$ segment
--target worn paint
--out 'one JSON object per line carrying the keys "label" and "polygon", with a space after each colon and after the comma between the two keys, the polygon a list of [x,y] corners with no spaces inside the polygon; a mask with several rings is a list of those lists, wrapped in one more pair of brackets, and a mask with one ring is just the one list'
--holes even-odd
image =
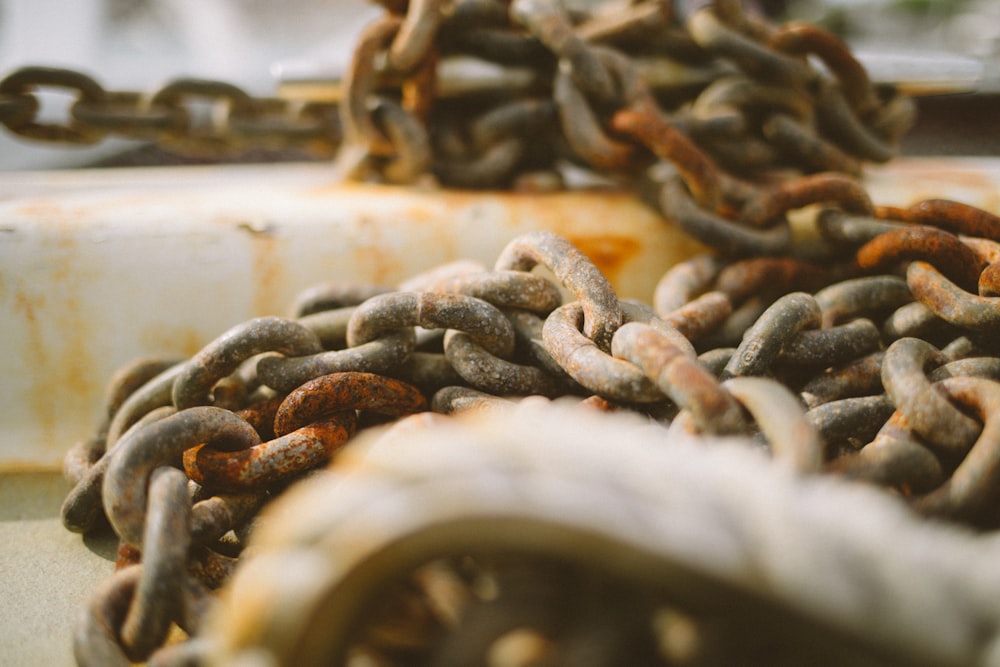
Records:
{"label": "worn paint", "polygon": [[[0,340],[6,348],[0,363],[0,418],[7,428],[0,438],[0,466],[56,466],[73,441],[87,437],[101,408],[104,383],[116,368],[134,357],[153,352],[189,355],[233,324],[264,314],[286,315],[295,293],[313,284],[351,278],[391,285],[426,268],[464,257],[490,266],[510,239],[534,229],[547,229],[569,238],[609,277],[619,296],[649,301],[658,278],[671,265],[703,249],[629,193],[604,190],[546,194],[456,191],[333,183],[326,165],[157,168],[137,170],[7,173],[0,177]],[[947,197],[995,211],[1000,210],[1000,160],[900,160],[870,170],[866,183],[875,203],[904,206],[928,196]]]}

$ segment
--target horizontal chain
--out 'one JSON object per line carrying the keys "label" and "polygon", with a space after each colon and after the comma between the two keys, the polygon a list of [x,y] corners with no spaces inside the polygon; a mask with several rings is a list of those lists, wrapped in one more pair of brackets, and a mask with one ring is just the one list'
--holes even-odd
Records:
{"label": "horizontal chain", "polygon": [[[86,74],[68,69],[41,67],[24,67],[0,80],[0,123],[16,135],[40,141],[82,145],[95,143],[111,135],[153,142],[168,151],[187,156],[211,157],[232,156],[254,149],[297,150],[318,156],[331,156],[339,146],[340,135],[336,104],[251,96],[234,85],[218,81],[195,79],[177,79],[150,93],[108,91]],[[45,93],[70,94],[71,100],[63,118],[44,122],[39,118]]]}

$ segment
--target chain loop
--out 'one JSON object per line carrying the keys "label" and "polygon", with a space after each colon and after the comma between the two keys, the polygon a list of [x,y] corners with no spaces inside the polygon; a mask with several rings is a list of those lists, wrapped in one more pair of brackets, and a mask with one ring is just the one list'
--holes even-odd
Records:
{"label": "chain loop", "polygon": [[[340,142],[340,133],[333,105],[320,102],[297,103],[286,100],[253,97],[233,84],[201,79],[178,79],[149,94],[130,91],[107,91],[89,76],[73,70],[41,67],[25,67],[0,80],[0,122],[13,132],[24,137],[46,141],[79,144],[93,143],[111,134],[154,142],[166,149],[184,155],[212,157],[237,154],[251,148],[302,148],[319,155],[328,155]],[[68,118],[62,122],[42,123],[36,119],[40,109],[39,94],[49,89],[66,89],[75,95],[68,109]],[[199,103],[208,104],[210,115],[203,121]]]}
{"label": "chain loop", "polygon": [[207,406],[190,408],[128,432],[117,445],[109,462],[102,489],[104,508],[112,525],[123,540],[133,546],[141,546],[143,527],[146,521],[147,489],[149,477],[156,468],[172,461],[190,448],[210,441],[231,450],[244,449],[261,443],[259,435],[248,423],[228,410]]}
{"label": "chain loop", "polygon": [[[583,303],[576,301],[562,306],[551,313],[545,320],[543,331],[543,339],[546,350],[557,363],[579,384],[597,395],[610,400],[631,403],[651,403],[663,400],[663,395],[636,365],[613,357],[599,347],[596,342],[580,332],[586,321],[586,313]],[[626,312],[623,313],[625,321],[631,321]]]}
{"label": "chain loop", "polygon": [[622,321],[622,311],[616,295],[610,283],[592,261],[565,239],[551,232],[539,231],[522,235],[507,245],[501,252],[495,264],[495,270],[529,271],[540,264],[552,271],[557,281],[577,297],[583,316],[583,333],[602,350],[609,350],[611,337]]}
{"label": "chain loop", "polygon": [[238,492],[256,489],[284,481],[323,464],[350,438],[356,427],[356,418],[353,412],[343,412],[262,443],[234,452],[220,451],[207,445],[200,445],[186,450],[183,455],[184,470],[188,477],[204,487],[223,492]]}
{"label": "chain loop", "polygon": [[352,60],[343,84],[346,103],[341,107],[340,118],[346,144],[359,146],[377,156],[392,155],[392,147],[372,118],[369,103],[376,90],[376,83],[379,72],[376,62],[378,55],[382,53],[399,31],[402,20],[393,16],[387,16],[364,29],[353,55]]}
{"label": "chain loop", "polygon": [[1000,313],[998,309],[1000,297],[980,296],[968,292],[948,279],[929,263],[921,261],[913,261],[907,267],[907,283],[916,298],[933,313],[947,322],[962,328],[985,332],[995,332],[1000,324]]}
{"label": "chain loop", "polygon": [[221,380],[235,371],[244,362],[262,353],[275,352],[289,356],[297,356],[317,353],[322,350],[322,345],[314,333],[297,322],[275,317],[261,317],[236,326],[220,336],[188,361],[173,383],[172,398],[174,405],[180,410],[198,405],[207,405],[210,401],[212,388]]}
{"label": "chain loop", "polygon": [[730,394],[723,390],[715,378],[667,337],[650,325],[637,322],[630,322],[623,325],[616,333],[612,343],[612,356],[627,360],[634,364],[683,410],[690,411],[698,432],[717,434],[737,433],[743,431],[746,425],[739,406]]}
{"label": "chain loop", "polygon": [[914,500],[914,508],[928,515],[972,518],[995,503],[998,495],[997,476],[1000,471],[998,463],[1000,442],[1000,384],[979,378],[948,378],[937,384],[951,400],[955,401],[968,410],[982,423],[982,429],[971,449],[946,482],[933,491]]}
{"label": "chain loop", "polygon": [[388,63],[391,68],[403,72],[409,72],[426,60],[433,46],[437,31],[441,23],[452,9],[455,0],[410,0],[405,16],[392,42],[388,52]]}
{"label": "chain loop", "polygon": [[753,416],[766,438],[775,457],[780,460],[785,460],[799,473],[814,473],[819,471],[823,460],[823,443],[806,418],[805,412],[792,393],[781,383],[770,378],[756,377],[732,377],[722,383],[722,388],[735,398]]}
{"label": "chain loop", "polygon": [[925,372],[944,364],[946,360],[937,348],[922,340],[914,338],[902,338],[892,343],[885,352],[881,369],[882,383],[896,408],[901,412],[912,430],[941,452],[948,454],[964,454],[978,435],[980,428],[974,421],[948,402],[927,380]]}
{"label": "chain loop", "polygon": [[817,327],[821,321],[821,312],[814,298],[807,293],[797,292],[783,296],[765,311],[752,327],[746,331],[738,349],[724,369],[723,378],[762,375],[768,369],[785,347],[797,333],[805,329]]}
{"label": "chain loop", "polygon": [[544,45],[553,52],[560,63],[559,69],[565,72],[583,92],[601,104],[614,104],[620,101],[620,92],[614,76],[593,47],[588,46],[575,30],[568,13],[558,0],[514,0],[510,5],[511,16],[526,27]]}
{"label": "chain loop", "polygon": [[369,373],[355,372],[345,372],[318,377],[302,385],[288,395],[282,402],[275,416],[274,430],[280,437],[317,421],[325,415],[346,410],[366,410],[397,417],[426,410],[426,401],[416,388],[403,382]]}
{"label": "chain loop", "polygon": [[84,126],[71,117],[62,123],[42,123],[35,117],[40,108],[39,103],[11,102],[9,98],[21,100],[23,96],[38,89],[62,89],[74,94],[74,102],[85,102],[94,103],[103,102],[106,94],[103,88],[92,78],[80,72],[64,69],[34,66],[22,68],[5,77],[0,83],[0,95],[8,99],[8,108],[3,117],[3,124],[13,132],[29,138],[52,142],[65,142],[75,144],[90,144],[98,141],[105,135],[95,128]]}
{"label": "chain loop", "polygon": [[188,119],[183,109],[176,107],[167,107],[151,108],[143,95],[130,92],[108,92],[102,100],[80,100],[73,104],[71,111],[73,118],[80,123],[131,138],[156,140],[167,134],[178,134],[186,129]]}
{"label": "chain loop", "polygon": [[184,582],[190,544],[191,502],[185,473],[168,466],[160,466],[153,471],[149,480],[148,502],[149,506],[141,548],[143,552],[142,574],[137,584],[132,602],[121,628],[121,640],[131,657],[145,659],[166,640],[171,624],[181,616],[183,608]]}

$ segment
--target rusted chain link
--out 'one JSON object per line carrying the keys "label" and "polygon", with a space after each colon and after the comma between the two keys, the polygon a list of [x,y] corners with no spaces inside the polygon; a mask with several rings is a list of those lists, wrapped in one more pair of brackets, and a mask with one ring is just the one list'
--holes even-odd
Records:
{"label": "rusted chain link", "polygon": [[[844,271],[816,271],[807,264],[700,257],[678,266],[661,279],[656,295],[663,318],[645,304],[620,301],[593,263],[563,238],[536,232],[511,240],[492,272],[470,264],[447,265],[405,283],[426,291],[323,286],[296,300],[299,319],[259,318],[232,328],[188,360],[142,360],[122,372],[109,390],[109,410],[92,444],[72,453],[67,468],[77,483],[64,508],[64,520],[73,530],[92,531],[103,512],[125,545],[143,550],[140,581],[163,582],[167,547],[154,547],[160,523],[155,478],[185,476],[169,466],[180,463],[200,495],[189,499],[171,544],[199,544],[186,561],[187,574],[203,586],[217,587],[234,567],[220,536],[245,522],[264,497],[330,459],[352,438],[356,427],[385,420],[365,415],[369,410],[392,417],[430,409],[445,413],[503,410],[515,396],[575,396],[581,407],[638,411],[663,425],[663,437],[733,434],[757,438],[799,474],[835,473],[893,488],[917,512],[995,528],[1000,519],[989,499],[1000,494],[991,417],[1000,383],[1000,357],[982,356],[978,349],[996,349],[996,340],[948,346],[981,356],[955,359],[923,339],[894,337],[895,328],[876,326],[922,296],[896,275],[863,276],[860,261]],[[334,370],[306,362],[293,381],[274,369],[321,355],[353,354],[395,332],[410,342],[376,373]],[[158,645],[166,624],[178,621],[177,598],[166,619],[121,621],[151,629],[121,633],[123,656],[147,656],[158,646],[137,644],[139,634]],[[735,348],[711,348],[712,339],[749,302],[752,314]],[[448,379],[414,385],[391,376],[409,377],[417,353],[434,359]],[[888,253],[905,263],[910,240],[888,232]],[[328,313],[337,315],[339,335],[317,336],[318,322]],[[543,263],[575,300],[562,304],[560,285],[530,270]],[[704,319],[692,303],[723,303],[722,315]],[[443,336],[424,336],[418,353],[416,328],[446,330]],[[528,382],[506,375],[515,367],[535,378]],[[143,583],[131,595],[142,601],[153,583]],[[967,341],[980,330],[953,324]],[[586,333],[588,300],[596,327]],[[812,294],[794,289],[811,281],[818,291]],[[607,352],[595,341],[611,334]],[[188,587],[171,574],[175,592]],[[80,647],[81,654],[105,649]],[[915,259],[908,266],[931,266]]]}

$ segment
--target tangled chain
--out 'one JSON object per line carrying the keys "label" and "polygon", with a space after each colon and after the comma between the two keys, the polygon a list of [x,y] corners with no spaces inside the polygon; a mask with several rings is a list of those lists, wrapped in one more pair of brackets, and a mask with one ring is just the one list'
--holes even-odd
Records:
{"label": "tangled chain", "polygon": [[[190,359],[146,359],[124,370],[111,384],[106,418],[94,437],[69,451],[65,469],[75,485],[62,510],[66,527],[85,533],[107,521],[121,540],[118,571],[93,597],[74,638],[79,664],[200,664],[211,644],[199,636],[214,594],[236,568],[259,509],[297,479],[329,460],[361,428],[415,413],[487,409],[521,396],[574,397],[586,408],[641,413],[666,434],[753,438],[797,474],[833,473],[884,487],[918,513],[993,529],[1000,521],[998,318],[1000,314],[1000,218],[954,201],[928,200],[903,209],[875,206],[857,177],[862,160],[887,160],[910,121],[910,103],[889,89],[875,88],[842,43],[815,26],[773,26],[732,2],[612,2],[590,12],[567,9],[554,0],[384,2],[388,13],[361,34],[338,108],[338,166],[350,177],[408,184],[431,174],[443,185],[462,187],[549,187],[574,164],[633,188],[669,219],[716,251],[674,266],[660,281],[650,303],[623,302],[590,260],[560,236],[536,231],[510,242],[491,269],[466,263],[446,266],[397,286],[326,284],[302,294],[289,317],[261,317],[232,327]],[[465,606],[439,604],[417,582],[395,595],[380,624],[358,630],[354,649],[375,664],[466,664],[457,658],[439,658],[444,616]],[[87,80],[56,73],[45,82],[81,91],[69,124],[46,129],[33,118],[38,69],[18,72],[0,82],[0,122],[16,132],[63,137],[92,123],[85,110],[109,104],[112,96]],[[439,563],[431,580],[472,595],[469,582],[494,567],[510,619],[537,607],[527,589],[548,590],[525,563]],[[437,95],[438,65],[459,54],[518,72],[520,84]],[[649,606],[624,593],[613,606],[638,623],[611,624],[603,650],[631,662],[662,663],[642,623]],[[715,81],[694,91],[656,88],[656,74],[667,60],[715,70]],[[808,206],[820,209],[808,234],[791,226],[788,213]],[[158,102],[215,93],[216,88],[167,86]],[[254,101],[230,89],[228,128]],[[480,626],[488,646],[512,628]],[[151,104],[141,108],[156,117],[184,117]],[[613,596],[604,585],[588,593],[591,602]],[[140,127],[132,99],[124,126]],[[192,639],[168,643],[174,625]],[[551,280],[532,271],[546,266]]]}
{"label": "tangled chain", "polygon": [[[568,162],[631,181],[656,157],[675,163],[699,202],[712,208],[722,195],[740,200],[746,193],[720,176],[714,163],[743,176],[783,170],[858,172],[861,160],[886,161],[912,120],[912,104],[889,87],[875,87],[842,42],[812,25],[792,23],[777,27],[742,11],[738,2],[611,1],[589,12],[565,8],[559,1],[443,0],[426,2],[384,2],[388,14],[362,33],[339,95],[313,101],[255,97],[227,82],[180,78],[150,93],[106,90],[87,73],[33,65],[0,79],[0,123],[20,137],[86,145],[112,134],[152,141],[178,154],[229,155],[255,148],[298,148],[319,156],[339,151],[351,174],[407,184],[430,172],[444,185],[480,188],[551,182],[539,174],[558,174]],[[62,119],[42,120],[41,93],[59,91],[73,96]],[[450,73],[472,63],[492,68],[473,85]],[[808,56],[820,58],[830,76],[809,65]],[[198,110],[206,102],[213,111],[207,119]]]}
{"label": "tangled chain", "polygon": [[[997,526],[1000,368],[995,336],[999,297],[971,294],[960,286],[966,266],[948,259],[967,244],[939,228],[911,225],[881,233],[849,253],[855,268],[825,268],[790,258],[755,258],[727,262],[706,254],[679,264],[660,279],[653,305],[619,301],[602,273],[567,240],[548,232],[532,232],[509,243],[491,270],[462,261],[414,278],[395,290],[373,285],[323,285],[302,293],[291,318],[261,317],[232,327],[188,360],[143,360],[124,370],[111,386],[107,421],[94,438],[75,447],[67,457],[67,472],[77,481],[63,508],[64,523],[74,531],[93,530],[105,515],[122,542],[118,572],[96,596],[76,638],[80,664],[119,664],[146,659],[166,638],[172,624],[197,637],[211,594],[233,572],[258,508],[301,476],[329,460],[362,426],[426,410],[442,414],[496,408],[519,396],[574,397],[588,409],[639,412],[660,425],[664,434],[756,436],[778,461],[800,474],[837,473],[889,489],[918,513],[990,528]],[[432,650],[435,633],[418,624],[423,610],[404,624],[406,639],[372,630],[375,654]],[[171,664],[177,653],[206,649],[193,640],[162,649],[154,664]],[[556,283],[531,272],[539,263],[548,268]],[[538,573],[515,580],[542,585]]]}

